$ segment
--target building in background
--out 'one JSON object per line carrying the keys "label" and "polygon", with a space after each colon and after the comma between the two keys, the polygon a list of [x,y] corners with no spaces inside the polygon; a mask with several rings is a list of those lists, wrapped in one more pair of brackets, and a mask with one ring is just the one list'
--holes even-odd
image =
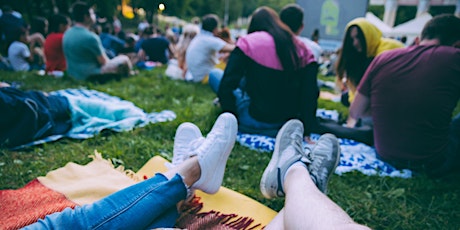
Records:
{"label": "building in background", "polygon": [[383,20],[386,24],[392,27],[394,26],[396,17],[397,10],[399,6],[417,6],[417,10],[416,17],[418,17],[428,13],[430,6],[456,6],[455,15],[460,18],[460,0],[370,0],[370,5],[384,5],[385,10]]}

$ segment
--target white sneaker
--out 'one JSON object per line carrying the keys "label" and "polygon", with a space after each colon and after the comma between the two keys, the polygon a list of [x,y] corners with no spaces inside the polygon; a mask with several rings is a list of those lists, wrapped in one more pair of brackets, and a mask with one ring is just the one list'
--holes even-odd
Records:
{"label": "white sneaker", "polygon": [[275,148],[270,161],[264,172],[260,182],[260,189],[263,195],[267,198],[281,197],[285,196],[283,185],[285,174],[290,166],[304,158],[303,141],[303,125],[301,121],[294,119],[285,123],[276,136]]}
{"label": "white sneaker", "polygon": [[217,119],[212,129],[200,147],[195,150],[201,170],[201,176],[199,180],[190,187],[193,189],[198,189],[209,194],[213,194],[217,192],[221,186],[228,157],[235,143],[237,132],[237,120],[233,114],[229,113],[222,113]]}
{"label": "white sneaker", "polygon": [[187,159],[193,156],[194,151],[200,146],[204,139],[200,130],[195,124],[188,122],[183,123],[177,128],[174,140],[173,154],[172,165],[176,166],[180,164]]}

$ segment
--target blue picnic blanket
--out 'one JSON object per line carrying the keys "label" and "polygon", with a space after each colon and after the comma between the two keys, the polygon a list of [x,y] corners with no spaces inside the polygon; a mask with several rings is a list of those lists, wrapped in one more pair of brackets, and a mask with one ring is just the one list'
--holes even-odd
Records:
{"label": "blue picnic blanket", "polygon": [[54,141],[64,137],[79,139],[85,139],[90,138],[106,129],[112,130],[118,132],[129,131],[136,127],[141,127],[153,123],[170,121],[175,119],[176,115],[173,111],[165,110],[158,112],[147,113],[130,102],[108,94],[94,90],[82,89],[66,89],[52,92],[49,94],[63,96],[67,98],[69,102],[69,108],[71,112],[72,127],[67,133],[60,135],[52,135],[40,140],[37,140],[15,148],[16,149],[22,148]]}
{"label": "blue picnic blanket", "polygon": [[[387,163],[377,158],[376,152],[374,148],[362,143],[352,140],[339,138],[340,148],[341,148],[340,161],[335,173],[339,175],[353,171],[358,171],[366,175],[373,175],[394,177],[409,178],[412,176],[412,172],[407,169],[399,170]],[[237,142],[241,145],[260,152],[273,152],[275,143],[275,138],[252,134],[238,133],[237,138]],[[316,115],[320,117],[334,120],[338,117],[338,113],[335,111],[326,110],[322,109],[318,109]],[[314,142],[319,139],[320,135],[312,133],[311,138]],[[304,143],[304,148],[310,148],[313,146],[305,143]]]}

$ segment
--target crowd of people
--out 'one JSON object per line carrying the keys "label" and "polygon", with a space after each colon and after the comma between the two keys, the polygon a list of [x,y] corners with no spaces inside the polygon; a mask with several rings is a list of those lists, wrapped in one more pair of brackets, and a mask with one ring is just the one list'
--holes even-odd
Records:
{"label": "crowd of people", "polygon": [[[300,36],[303,26],[303,9],[297,4],[288,4],[279,13],[266,6],[257,8],[252,15],[246,34],[234,39],[228,31],[219,27],[219,18],[213,14],[205,15],[200,22],[184,26],[182,32],[176,36],[165,36],[162,31],[146,22],[139,25],[143,33],[136,35],[125,35],[118,20],[113,27],[98,28],[93,8],[84,3],[73,4],[71,19],[63,15],[54,15],[45,23],[35,23],[50,28],[47,37],[38,35],[48,30],[29,30],[24,21],[7,9],[0,20],[0,29],[5,33],[5,21],[14,21],[20,30],[5,35],[10,63],[14,70],[31,70],[44,65],[47,71],[67,71],[70,76],[83,81],[104,74],[130,75],[134,63],[151,62],[167,65],[166,74],[173,78],[209,85],[216,94],[222,112],[208,136],[203,138],[198,128],[189,123],[179,126],[175,136],[173,164],[177,166],[166,173],[116,193],[94,204],[54,214],[29,227],[34,228],[77,225],[110,227],[114,225],[129,224],[125,227],[173,227],[174,221],[167,223],[157,218],[164,215],[177,216],[175,205],[187,197],[191,188],[214,194],[221,183],[226,162],[234,143],[237,131],[247,133],[276,137],[275,150],[261,180],[261,193],[268,198],[286,196],[285,206],[267,228],[277,229],[318,224],[359,229],[367,228],[353,222],[342,210],[324,195],[329,177],[337,165],[340,151],[336,137],[349,138],[375,146],[378,157],[401,169],[406,168],[435,177],[443,176],[460,170],[455,165],[460,161],[460,114],[453,114],[460,98],[460,18],[447,14],[436,16],[425,25],[418,44],[406,47],[399,41],[382,37],[382,33],[364,18],[353,19],[346,27],[342,46],[337,52],[336,70],[338,83],[343,94],[342,104],[349,106],[349,117],[345,125],[317,119],[316,113],[320,88],[317,77],[322,50],[316,41]],[[154,197],[154,199],[122,199],[127,193]],[[146,212],[144,207],[155,207],[159,201],[170,208]],[[307,154],[302,149],[303,141],[315,145]],[[309,138],[311,133],[323,134],[316,143]],[[109,212],[123,206],[129,207],[127,213]],[[128,223],[117,220],[135,217],[140,219]],[[200,148],[191,148],[192,142],[200,139]],[[9,13],[10,20],[1,19]],[[140,212],[152,215],[134,215]],[[99,213],[109,213],[103,218]],[[160,192],[151,189],[158,186]]]}

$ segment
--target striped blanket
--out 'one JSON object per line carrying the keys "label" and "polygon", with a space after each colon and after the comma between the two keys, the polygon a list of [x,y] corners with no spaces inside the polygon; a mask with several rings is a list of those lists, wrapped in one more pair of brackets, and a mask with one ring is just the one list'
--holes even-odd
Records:
{"label": "striped blanket", "polygon": [[[167,161],[158,156],[153,158],[137,173],[125,169],[121,166],[115,168],[111,161],[102,158],[100,153],[96,152],[90,157],[94,160],[84,166],[71,162],[61,168],[51,171],[44,176],[37,178],[18,190],[0,190],[0,229],[18,229],[33,223],[49,214],[61,211],[67,207],[73,207],[92,203],[113,193],[150,177],[156,172],[161,171],[159,164],[163,165]],[[195,197],[188,203],[181,208],[181,214],[176,223],[176,227],[183,229],[223,229],[230,230],[261,229],[277,213],[252,199],[229,189],[222,187],[217,194],[211,195],[197,192]],[[236,207],[240,207],[242,203],[247,211],[240,214],[229,211]],[[253,214],[248,216],[248,212]]]}
{"label": "striped blanket", "polygon": [[99,133],[103,130],[107,129],[118,132],[129,131],[136,127],[142,127],[148,124],[153,123],[170,121],[175,119],[176,115],[173,111],[165,110],[158,112],[147,113],[135,105],[131,102],[95,90],[81,89],[67,89],[52,92],[49,94],[63,96],[68,99],[71,113],[72,123],[72,128],[67,133],[58,135],[49,136],[43,139],[34,141],[13,149],[18,149],[26,147],[54,141],[64,137],[76,139],[85,139],[90,138]]}

